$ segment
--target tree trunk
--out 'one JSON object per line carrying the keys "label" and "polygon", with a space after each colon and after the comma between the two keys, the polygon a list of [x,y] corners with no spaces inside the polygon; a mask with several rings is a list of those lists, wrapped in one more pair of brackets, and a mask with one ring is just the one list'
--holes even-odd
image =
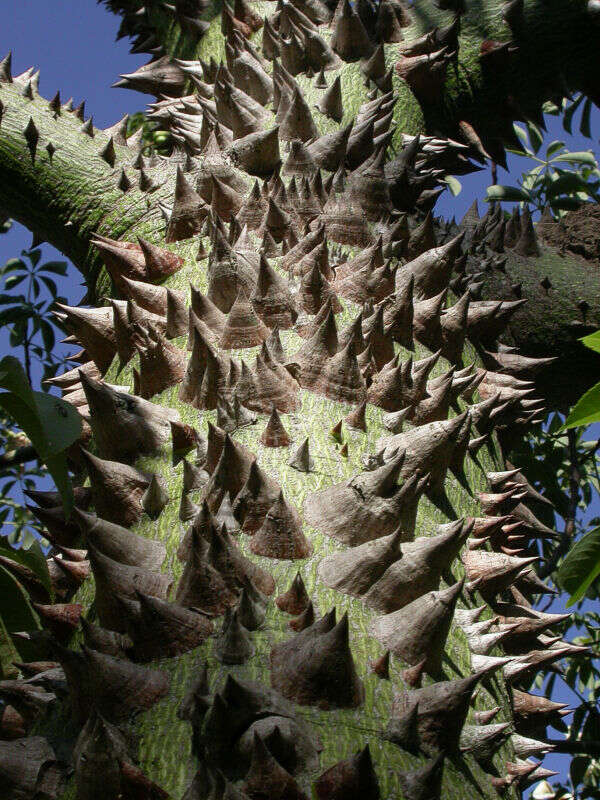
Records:
{"label": "tree trunk", "polygon": [[[380,677],[371,665],[387,650],[372,633],[377,614],[362,599],[326,586],[319,568],[325,557],[344,551],[339,540],[356,545],[368,537],[360,522],[352,529],[350,516],[355,504],[368,504],[364,488],[376,473],[371,468],[398,458],[391,449],[381,455],[380,439],[392,435],[383,425],[384,409],[369,401],[366,410],[366,432],[343,421],[340,436],[331,435],[335,425],[356,409],[365,393],[352,346],[346,352],[347,359],[336,373],[332,364],[333,350],[318,371],[321,379],[327,373],[327,385],[308,381],[316,351],[299,368],[296,356],[304,343],[296,328],[280,331],[289,367],[287,381],[298,378],[302,386],[293,388],[301,404],[281,416],[292,443],[286,447],[265,447],[262,435],[269,417],[263,404],[256,423],[238,428],[232,435],[235,442],[246,446],[257,458],[260,468],[281,487],[286,502],[304,515],[303,532],[312,547],[312,555],[296,560],[272,558],[252,553],[258,535],[235,534],[236,544],[252,561],[271,573],[277,586],[268,605],[265,624],[249,635],[253,653],[239,665],[220,663],[214,639],[176,658],[162,660],[158,666],[171,678],[168,696],[139,718],[140,765],[146,774],[174,797],[181,797],[196,771],[197,761],[192,755],[192,734],[189,722],[179,719],[177,713],[183,697],[205,663],[209,666],[210,702],[214,704],[214,693],[222,689],[228,675],[266,687],[273,685],[297,701],[298,680],[311,665],[318,643],[299,664],[291,656],[288,669],[296,684],[285,685],[285,670],[277,664],[277,646],[294,636],[288,625],[291,617],[280,610],[273,600],[288,590],[299,570],[318,618],[335,606],[339,621],[347,611],[349,620],[349,649],[358,677],[364,687],[364,698],[354,697],[355,703],[339,700],[349,689],[338,676],[349,669],[343,640],[336,654],[340,667],[329,665],[321,682],[312,687],[321,697],[293,705],[296,716],[308,724],[313,739],[321,742],[320,764],[298,772],[298,784],[309,794],[319,774],[368,746],[382,797],[411,797],[402,778],[403,773],[431,765],[430,757],[441,750],[445,757],[441,797],[464,798],[495,798],[497,787],[505,788],[509,796],[518,796],[518,781],[507,780],[506,761],[515,762],[515,750],[510,739],[499,747],[492,761],[475,757],[463,738],[463,750],[457,748],[460,712],[450,719],[443,716],[448,705],[442,704],[434,716],[442,727],[426,736],[426,722],[417,723],[420,739],[413,754],[406,748],[386,740],[390,720],[400,718],[403,692],[419,683],[417,656],[431,632],[426,622],[413,648],[405,649],[405,642],[414,634],[409,617],[400,623],[408,627],[392,658],[391,681]],[[0,130],[0,174],[2,181],[2,208],[65,252],[86,275],[92,299],[115,293],[111,281],[90,238],[93,233],[134,244],[139,235],[165,248],[165,220],[160,204],[167,206],[169,241],[165,251],[181,256],[181,266],[163,284],[185,294],[187,305],[189,283],[204,294],[209,293],[225,313],[228,303],[219,300],[210,276],[214,276],[217,250],[227,251],[216,217],[226,224],[231,222],[231,209],[219,208],[218,198],[212,200],[213,222],[209,214],[210,237],[206,231],[198,233],[197,219],[190,209],[205,215],[204,206],[196,194],[189,195],[189,186],[202,194],[201,170],[205,168],[204,156],[190,146],[187,153],[177,148],[170,159],[142,160],[137,150],[121,141],[116,130],[109,134],[90,128],[82,131],[83,121],[68,109],[41,99],[28,77],[10,80],[5,68],[0,91],[3,112]],[[409,408],[405,431],[417,430],[422,425],[423,440],[413,444],[400,440],[398,445],[408,450],[400,473],[401,485],[410,485],[411,478],[417,480],[418,511],[413,534],[418,538],[436,533],[435,525],[469,516],[477,517],[478,531],[482,531],[486,509],[490,517],[505,513],[507,508],[519,518],[523,505],[515,509],[509,498],[483,497],[481,506],[477,494],[489,490],[486,473],[505,469],[502,454],[495,436],[479,441],[494,425],[486,426],[479,402],[494,393],[502,379],[510,385],[496,401],[494,423],[523,434],[527,423],[539,412],[520,396],[510,375],[499,378],[489,372],[478,390],[464,382],[462,396],[451,404],[433,383],[410,392],[419,381],[418,373],[407,368],[387,403],[387,410]],[[448,62],[445,82],[438,86],[430,74],[426,75],[424,95],[419,87],[415,94],[395,72],[393,82],[397,97],[392,141],[397,149],[403,132],[414,134],[428,130],[442,131],[446,135],[457,135],[461,120],[476,128],[481,120],[480,144],[490,151],[505,129],[491,123],[501,85],[484,75],[476,54],[483,38],[509,37],[509,29],[499,21],[500,4],[486,3],[483,12],[463,17],[458,61]],[[187,381],[196,405],[180,400],[181,375],[171,381],[164,361],[156,360],[157,367],[140,364],[138,353],[120,369],[115,356],[116,346],[135,345],[144,349],[131,326],[119,334],[114,319],[102,325],[102,341],[79,326],[76,332],[108,383],[132,386],[151,397],[152,403],[180,412],[181,420],[206,435],[207,423],[216,423],[217,415],[210,385],[200,384],[200,377]],[[446,288],[452,271],[444,267],[443,257],[458,268],[460,260],[454,252],[452,257],[439,254],[424,272],[414,265],[416,301],[421,303],[423,333],[411,319],[396,336],[395,350],[405,365],[411,355],[415,362],[430,355],[434,342],[439,340],[444,351],[429,375],[429,380],[479,360],[481,351],[490,349],[497,328],[502,328],[488,315],[488,324],[476,324],[475,311],[478,307],[485,316],[487,307],[471,300],[471,319],[459,319],[458,332],[469,324],[469,337],[462,354],[451,353],[449,342],[461,341],[456,329],[450,329],[445,339],[438,331],[441,310],[426,317],[423,303]],[[570,84],[583,88],[586,74],[581,67],[583,44],[593,38],[581,2],[566,7],[539,2],[527,4],[524,27],[520,22],[512,33],[522,44],[518,63],[522,69],[524,59],[542,51],[544,56],[533,61],[535,69],[551,74],[547,64],[559,61]],[[347,242],[350,225],[360,226],[378,199],[370,196],[381,189],[381,174],[375,163],[370,174],[365,171],[363,188],[343,197],[341,209],[342,225],[335,230],[334,220],[321,208],[312,216],[325,222],[330,243],[337,242],[329,252],[331,263],[340,269],[345,262],[377,241],[375,222],[398,248],[385,251],[407,263],[434,246],[426,225],[407,242],[404,234],[391,234],[385,202],[375,216],[382,218],[369,221],[369,240]],[[154,522],[136,506],[132,529],[146,537],[162,541],[168,550],[163,570],[171,570],[177,583],[183,568],[176,556],[183,532],[179,519],[184,463],[173,464],[170,438],[158,454],[142,455],[134,461],[137,468],[162,476],[171,500]],[[172,19],[162,3],[147,3],[151,33],[166,51],[186,58],[222,55],[225,50],[218,17],[196,46],[182,33],[177,20]],[[435,679],[456,680],[476,672],[479,664],[467,645],[467,638],[455,619],[443,648],[442,670],[435,666],[436,645],[445,641],[441,632],[427,649],[423,686],[435,686]],[[534,591],[523,580],[515,582],[511,596],[508,583],[492,582],[472,565],[468,574],[469,585],[462,588],[458,607],[463,610],[486,602],[495,610],[499,598],[525,604],[524,596]],[[336,126],[322,114],[312,111],[322,133],[336,130],[354,119],[368,95],[357,60],[327,73],[328,86],[340,74],[343,91],[343,118]],[[95,436],[93,445],[101,457],[119,461],[108,453],[131,451],[122,414],[123,399],[111,411],[92,409],[91,424]],[[468,725],[476,725],[475,712],[487,712],[499,706],[494,722],[512,721],[510,694],[500,668],[482,678],[469,710]],[[590,305],[589,320],[598,314],[598,281],[572,259],[560,262],[565,275],[576,274],[582,294]],[[315,509],[314,496],[331,486],[341,485],[360,474],[362,482],[358,489],[342,488],[337,513],[349,521],[347,530],[335,522],[328,505]],[[344,310],[335,318],[338,333],[354,321],[363,303],[366,320],[371,308],[368,302],[356,304],[356,295],[341,287],[337,278],[335,285],[342,296]],[[434,188],[413,164],[405,174],[410,207],[402,210],[413,212],[412,203],[420,203],[420,209],[426,211],[431,200],[414,187]],[[405,28],[405,38],[414,38],[423,30],[430,30],[439,19],[451,19],[416,2],[413,27]],[[233,385],[227,385],[224,374],[217,379],[219,399],[237,397],[252,404],[252,391],[242,372]],[[519,81],[520,101],[537,107],[547,94],[547,84],[543,84],[534,70],[528,83]],[[307,436],[314,469],[304,473],[289,466],[290,456]],[[543,534],[530,519],[523,523],[523,537],[517,543],[518,554],[528,555],[534,549],[535,536]],[[410,492],[407,488],[405,500],[396,512],[405,540],[413,538]],[[543,320],[537,307],[531,316],[547,332],[557,307],[566,300],[554,295],[545,303]],[[259,348],[225,350],[213,342],[215,357],[242,359],[251,366]],[[295,76],[310,109],[323,94],[305,73]],[[445,583],[451,587],[464,576],[464,566],[458,558],[448,560],[442,572]],[[538,261],[517,254],[510,256],[510,271],[531,274]],[[233,259],[232,280],[240,281],[249,256],[240,251]],[[442,421],[474,405],[473,413],[454,431]],[[208,763],[235,777],[235,763],[240,754],[233,747],[230,760]],[[392,335],[390,327],[380,339],[363,328],[363,333],[371,337],[373,350],[389,347]],[[343,796],[377,797],[374,791],[348,783]],[[159,324],[145,312],[136,315],[138,338],[143,327]],[[112,276],[118,280],[128,255],[122,253],[112,262]],[[500,551],[515,551],[500,532],[490,543]],[[386,65],[391,66],[399,56],[399,44],[386,45]],[[148,379],[173,383],[158,393],[143,388]],[[48,734],[54,743],[64,737],[61,717]],[[88,606],[94,595],[90,579],[79,593]],[[380,511],[381,529],[377,536],[391,533],[394,528]],[[187,502],[199,503],[206,494],[206,489],[187,493]],[[351,200],[362,209],[354,218],[343,217]],[[186,341],[179,328],[173,341],[183,353]],[[179,195],[174,195],[177,164],[186,168],[179,180]],[[266,255],[276,265],[280,265],[281,246]],[[104,515],[114,514],[113,521],[122,522],[117,508],[106,505]],[[137,11],[138,4],[110,4],[122,11]],[[455,272],[461,290],[472,281],[468,276]],[[435,436],[441,436],[442,446],[431,456],[430,449]],[[300,242],[307,233],[302,224],[293,219]],[[462,554],[467,562],[469,555],[486,552],[464,546]],[[375,283],[363,284],[360,289],[364,302]],[[247,192],[253,183],[238,170],[234,178],[244,180]],[[88,404],[92,407],[95,388],[85,387]],[[272,14],[270,4],[255,4],[262,14]],[[553,36],[557,43],[553,48],[541,47],[540,38],[548,42]],[[67,310],[66,325],[76,326],[76,316]],[[410,215],[410,228],[413,233],[421,218]],[[456,164],[451,147],[443,150],[451,164]],[[436,797],[439,793],[434,787],[429,795],[414,793],[414,797]],[[197,253],[201,244],[206,251],[212,251],[212,259]],[[315,185],[305,196],[305,202],[314,201]],[[453,742],[443,734],[457,725]],[[235,473],[227,478],[235,486],[242,478]],[[285,163],[289,153],[281,141],[281,157]],[[369,472],[364,465],[378,453],[382,458],[371,463]],[[318,310],[325,290],[321,287],[321,294],[311,311]],[[239,731],[231,733],[233,745],[239,744]],[[261,236],[250,242],[257,254]],[[469,730],[471,736],[483,733],[482,726]],[[399,298],[402,293],[403,280],[396,277]],[[318,33],[328,39],[328,28],[321,26]],[[290,275],[295,292],[299,287],[298,278]],[[319,793],[318,797],[341,797],[342,793],[334,794]],[[294,306],[301,305],[302,293],[295,295]],[[472,153],[476,155],[478,145],[471,136]],[[275,239],[280,238],[275,224],[270,222]],[[465,243],[473,243],[472,231],[467,232]],[[246,13],[242,4],[235,9],[238,16]],[[75,796],[73,783],[64,797]],[[360,365],[367,373],[371,365],[363,360]],[[525,364],[521,363],[516,373],[522,377]],[[169,89],[167,85],[157,87],[162,95]],[[456,379],[451,373],[446,384],[451,386]],[[146,23],[142,24],[140,35],[147,35]],[[432,601],[438,610],[441,602],[437,596]],[[340,397],[352,397],[353,402],[341,402]],[[124,16],[129,23],[141,17]],[[217,196],[216,183],[212,183],[213,198]],[[211,742],[204,743],[205,752],[210,752]],[[414,586],[416,598],[424,592]],[[182,224],[178,229],[174,222],[177,216]],[[182,190],[184,179],[188,187],[187,194]],[[500,160],[497,143],[494,158]],[[422,606],[414,606],[415,618]],[[539,32],[537,38],[531,35],[532,28]],[[557,258],[544,252],[542,258]],[[222,619],[214,621],[219,631]],[[533,649],[541,649],[534,638]],[[500,655],[500,650],[494,649],[491,655]],[[361,351],[355,338],[356,354]],[[271,128],[272,119],[262,127]],[[262,244],[272,247],[268,238]],[[400,474],[393,475],[394,486]],[[321,781],[319,792],[326,792]],[[96,511],[100,499],[96,494]],[[287,274],[279,269],[280,278]],[[374,392],[365,397],[373,400]]]}

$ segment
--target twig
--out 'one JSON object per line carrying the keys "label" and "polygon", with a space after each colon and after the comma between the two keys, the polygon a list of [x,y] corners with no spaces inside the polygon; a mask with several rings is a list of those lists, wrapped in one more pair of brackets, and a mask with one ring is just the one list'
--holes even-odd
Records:
{"label": "twig", "polygon": [[37,459],[38,455],[35,449],[31,444],[27,446],[19,447],[13,450],[0,454],[0,470],[2,470],[28,462]]}
{"label": "twig", "polygon": [[561,740],[549,740],[548,744],[554,746],[554,752],[576,754],[586,754],[596,758],[600,757],[600,741],[596,740],[584,741],[586,740],[574,740],[565,739]]}

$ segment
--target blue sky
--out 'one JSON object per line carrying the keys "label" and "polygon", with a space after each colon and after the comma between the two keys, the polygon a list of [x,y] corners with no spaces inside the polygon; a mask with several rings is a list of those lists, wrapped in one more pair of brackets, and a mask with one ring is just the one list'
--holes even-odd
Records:
{"label": "blue sky", "polygon": [[[131,91],[109,88],[120,73],[133,71],[147,59],[143,56],[130,55],[126,39],[115,43],[119,20],[92,0],[28,0],[11,4],[10,13],[4,13],[0,30],[0,56],[13,49],[13,72],[18,73],[32,66],[41,68],[40,91],[50,99],[58,88],[64,101],[72,95],[76,103],[85,98],[87,115],[92,114],[97,127],[107,127],[124,115],[144,108],[149,98]],[[475,197],[482,199],[491,180],[488,168],[462,180],[463,190],[459,198],[452,198],[447,191],[438,203],[436,212],[445,216],[460,219]],[[31,234],[15,224],[9,233],[0,237],[0,265],[30,245]],[[563,131],[559,120],[549,117],[548,141],[562,138],[572,150],[596,149],[596,142],[578,135],[570,137]],[[71,302],[78,302],[82,295],[81,276],[71,267],[68,277],[60,283],[60,290]],[[499,169],[499,183],[515,183],[521,171],[530,167],[520,159],[509,157],[510,175]],[[549,756],[544,763],[564,774],[568,767],[569,756]],[[9,351],[6,333],[0,330],[0,351],[3,355]],[[45,260],[62,257],[46,244],[43,249]],[[592,130],[600,130],[599,113],[595,108],[592,117]],[[600,506],[595,502],[590,515],[600,514]]]}

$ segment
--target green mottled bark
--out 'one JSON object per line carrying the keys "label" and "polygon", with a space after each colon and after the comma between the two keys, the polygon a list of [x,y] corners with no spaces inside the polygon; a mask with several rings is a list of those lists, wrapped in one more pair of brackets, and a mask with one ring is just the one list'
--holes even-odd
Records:
{"label": "green mottled bark", "polygon": [[[93,297],[100,263],[88,241],[92,230],[119,239],[139,233],[159,242],[163,225],[156,201],[170,196],[172,176],[151,198],[133,188],[125,194],[116,188],[121,166],[135,183],[140,177],[129,165],[135,154],[118,147],[119,166],[113,169],[98,155],[109,139],[97,130],[93,140],[79,132],[82,122],[66,111],[57,118],[38,95],[33,101],[18,97],[24,84],[2,84],[0,94],[4,107],[0,129],[0,180],[3,210],[64,252],[86,276]],[[542,101],[568,88],[594,92],[591,84],[597,71],[598,49],[593,46],[598,29],[585,11],[585,2],[529,2],[525,3],[525,23],[512,33],[502,19],[500,2],[468,3],[468,14],[463,17],[458,62],[448,68],[444,90],[439,102],[420,104],[406,84],[395,76],[397,133],[439,132],[458,139],[457,122],[467,120],[485,143],[497,145],[514,118],[539,116]],[[540,355],[550,350],[561,359],[548,373],[544,387],[552,406],[568,407],[594,379],[595,365],[576,340],[588,330],[600,326],[600,288],[597,271],[576,257],[557,257],[550,251],[541,260],[510,258],[506,275],[485,276],[484,296],[514,299],[512,285],[522,283],[528,305],[518,313],[511,331],[515,342],[527,355]],[[168,53],[184,58],[220,56],[223,48],[218,18],[214,18],[209,33],[198,43],[156,2],[146,3],[153,32]],[[479,50],[484,39],[517,42],[520,48],[505,71],[482,71]],[[414,26],[404,31],[407,40],[452,19],[450,13],[437,11],[431,3],[417,2],[413,10]],[[345,121],[351,119],[365,93],[355,64],[344,66]],[[36,158],[32,161],[23,133],[31,117],[41,131]],[[580,381],[562,380],[566,367],[575,364]],[[547,275],[557,290],[545,294],[537,284]],[[393,65],[398,45],[386,45],[386,62]],[[120,12],[137,10],[137,2],[114,4]],[[584,326],[578,305],[583,299],[588,305]],[[51,159],[44,147],[51,141],[58,148]],[[158,183],[163,179],[160,167],[152,173]],[[330,122],[323,118],[318,121],[326,131]],[[507,96],[513,97],[512,108],[507,108]]]}

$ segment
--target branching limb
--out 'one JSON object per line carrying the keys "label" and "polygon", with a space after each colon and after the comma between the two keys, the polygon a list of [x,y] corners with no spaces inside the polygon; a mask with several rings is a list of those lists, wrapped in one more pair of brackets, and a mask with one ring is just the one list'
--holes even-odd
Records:
{"label": "branching limb", "polygon": [[4,470],[32,461],[38,458],[37,452],[33,446],[30,445],[17,448],[13,450],[0,454],[0,476]]}

